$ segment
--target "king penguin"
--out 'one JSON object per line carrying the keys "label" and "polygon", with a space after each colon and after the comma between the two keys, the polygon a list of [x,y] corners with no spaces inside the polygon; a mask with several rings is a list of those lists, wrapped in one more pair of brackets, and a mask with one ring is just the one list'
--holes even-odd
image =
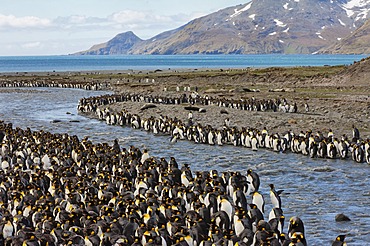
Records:
{"label": "king penguin", "polygon": [[15,232],[15,229],[13,225],[10,221],[11,220],[6,220],[5,221],[5,216],[4,218],[4,222],[2,231],[2,235],[4,239],[10,238],[14,236]]}
{"label": "king penguin", "polygon": [[253,194],[252,199],[252,203],[256,205],[259,210],[263,213],[264,213],[264,209],[265,203],[263,195],[257,191],[256,190]]}
{"label": "king penguin", "polygon": [[251,169],[248,169],[247,174],[247,182],[249,182],[249,184],[247,194],[248,196],[251,193],[259,190],[260,182],[259,175]]}
{"label": "king penguin", "polygon": [[284,191],[282,190],[276,191],[275,188],[274,184],[269,184],[270,188],[270,198],[274,208],[280,208],[281,210],[281,201],[280,194]]}
{"label": "king penguin", "polygon": [[253,136],[251,140],[251,146],[253,151],[257,151],[259,146],[258,141],[256,136]]}
{"label": "king penguin", "polygon": [[297,232],[303,234],[304,236],[304,225],[302,220],[298,217],[295,216],[290,218],[290,221],[288,229],[288,234],[289,238],[292,238],[292,235]]}

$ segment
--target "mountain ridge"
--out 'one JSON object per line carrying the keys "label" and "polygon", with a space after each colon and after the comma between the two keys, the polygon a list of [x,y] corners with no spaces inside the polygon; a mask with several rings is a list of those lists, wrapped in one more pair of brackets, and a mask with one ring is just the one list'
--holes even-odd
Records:
{"label": "mountain ridge", "polygon": [[364,25],[359,28],[351,34],[343,39],[339,42],[332,45],[324,49],[320,50],[320,53],[341,54],[345,53],[346,54],[370,54],[370,20],[367,20]]}
{"label": "mountain ridge", "polygon": [[161,33],[147,40],[142,40],[131,31],[122,33],[105,43],[93,46],[89,50],[76,53],[80,55],[139,54],[234,54],[299,53],[306,54],[318,52],[343,39],[348,36],[365,23],[370,7],[370,0],[340,0],[336,1],[312,0],[253,0],[245,4],[229,7],[193,20],[178,28]]}

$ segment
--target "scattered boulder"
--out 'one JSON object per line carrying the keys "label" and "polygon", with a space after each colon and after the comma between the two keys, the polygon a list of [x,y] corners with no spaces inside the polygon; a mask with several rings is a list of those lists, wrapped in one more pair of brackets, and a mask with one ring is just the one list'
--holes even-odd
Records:
{"label": "scattered boulder", "polygon": [[348,216],[347,216],[341,213],[342,214],[337,214],[335,217],[335,221],[338,222],[352,221],[351,220]]}
{"label": "scattered boulder", "polygon": [[199,107],[193,106],[185,106],[184,109],[187,110],[194,111],[198,111],[201,109]]}
{"label": "scattered boulder", "polygon": [[204,108],[199,108],[199,112],[201,113],[205,113],[206,111],[206,109]]}
{"label": "scattered boulder", "polygon": [[243,91],[246,92],[261,92],[259,91],[261,90],[257,89],[243,88]]}
{"label": "scattered boulder", "polygon": [[269,89],[269,92],[295,92],[295,90],[290,88],[284,88],[280,89]]}
{"label": "scattered boulder", "polygon": [[149,103],[147,104],[146,104],[139,109],[141,110],[145,110],[151,108],[156,108],[157,106],[155,104]]}
{"label": "scattered boulder", "polygon": [[71,120],[68,122],[75,123],[79,123],[81,121],[77,120]]}
{"label": "scattered boulder", "polygon": [[229,114],[227,110],[225,109],[221,109],[220,112],[222,114]]}
{"label": "scattered boulder", "polygon": [[62,121],[60,120],[52,120],[51,123],[60,123]]}

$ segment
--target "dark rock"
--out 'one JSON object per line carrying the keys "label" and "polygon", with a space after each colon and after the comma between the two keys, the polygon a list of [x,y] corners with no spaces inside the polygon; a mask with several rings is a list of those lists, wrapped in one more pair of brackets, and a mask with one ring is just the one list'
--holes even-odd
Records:
{"label": "dark rock", "polygon": [[183,108],[186,110],[194,111],[198,111],[201,109],[199,107],[191,106],[187,106]]}
{"label": "dark rock", "polygon": [[295,92],[295,90],[291,88],[281,88],[277,89],[269,89],[269,92]]}
{"label": "dark rock", "polygon": [[51,123],[57,123],[61,122],[61,120],[52,120]]}
{"label": "dark rock", "polygon": [[246,92],[261,92],[259,91],[261,90],[257,89],[243,88],[243,91]]}
{"label": "dark rock", "polygon": [[335,217],[335,221],[337,222],[350,221],[352,220],[347,216],[343,214],[337,214]]}
{"label": "dark rock", "polygon": [[269,92],[285,92],[285,89],[269,89]]}
{"label": "dark rock", "polygon": [[206,109],[204,108],[199,108],[199,112],[201,113],[205,113],[206,111]]}
{"label": "dark rock", "polygon": [[225,109],[221,109],[220,113],[223,114],[229,114],[227,110]]}
{"label": "dark rock", "polygon": [[142,107],[141,108],[140,110],[145,110],[150,108],[154,108],[158,107],[154,104],[146,104]]}

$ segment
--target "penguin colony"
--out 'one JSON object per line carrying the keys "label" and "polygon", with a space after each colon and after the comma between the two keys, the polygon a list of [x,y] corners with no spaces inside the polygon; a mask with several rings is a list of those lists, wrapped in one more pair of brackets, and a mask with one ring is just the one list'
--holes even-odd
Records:
{"label": "penguin colony", "polygon": [[[127,101],[138,102],[143,102],[157,104],[173,104],[177,105],[181,104],[202,105],[217,105],[220,107],[251,111],[267,111],[297,113],[298,107],[296,103],[289,104],[285,98],[279,98],[274,100],[270,99],[257,99],[253,97],[249,99],[236,99],[216,98],[208,96],[201,96],[197,93],[194,92],[189,95],[184,94],[178,97],[150,96],[146,96],[138,94],[107,95],[92,99],[93,98],[84,98],[80,100],[81,111],[85,109],[83,108],[88,105],[91,101],[96,99],[99,105],[105,105],[117,102],[123,102]],[[88,107],[86,110],[89,111]]]}
{"label": "penguin colony", "polygon": [[78,82],[73,83],[69,82],[53,81],[47,81],[43,80],[37,81],[24,81],[4,80],[0,80],[0,87],[7,88],[18,88],[23,87],[32,88],[43,87],[64,88],[82,89],[87,90],[100,90],[108,88],[111,86],[107,83],[93,82],[86,82],[82,83]]}
{"label": "penguin colony", "polygon": [[[137,115],[131,113],[124,109],[120,112],[110,112],[108,108],[101,109],[101,105],[105,106],[113,103],[126,101],[155,103],[172,104],[190,103],[195,105],[199,103],[203,105],[215,104],[220,106],[235,107],[239,108],[240,104],[230,102],[224,99],[220,101],[213,99],[200,98],[197,100],[190,97],[183,96],[179,98],[147,97],[136,95],[122,94],[124,95],[109,95],[80,99],[78,107],[79,112],[85,113],[92,112],[100,119],[111,125],[130,126],[136,129],[142,129],[153,132],[155,134],[163,134],[170,135],[173,142],[184,139],[198,143],[213,145],[221,145],[228,144],[250,148],[255,151],[261,148],[269,149],[275,152],[291,152],[308,156],[312,158],[348,159],[349,158],[356,162],[361,163],[365,162],[370,164],[370,139],[362,140],[357,128],[353,125],[353,138],[349,139],[346,135],[342,135],[340,139],[335,137],[331,129],[326,136],[320,132],[314,134],[311,130],[297,134],[291,131],[282,134],[276,133],[269,134],[267,129],[258,129],[247,127],[238,128],[225,125],[222,129],[215,129],[211,126],[193,125],[192,122],[185,123],[178,119],[165,116],[158,118],[151,117],[146,119],[142,119]],[[254,99],[252,100],[260,105],[275,105],[274,101],[267,101]],[[282,100],[275,100],[281,103],[275,106],[280,108]],[[275,108],[270,106],[266,106],[266,110]],[[241,109],[246,109],[244,105]]]}
{"label": "penguin colony", "polygon": [[[75,136],[16,128],[0,121],[1,164],[0,177],[0,245],[9,245],[143,245],[307,245],[303,221],[296,216],[290,219],[285,233],[285,222],[280,195],[282,191],[275,190],[274,184],[270,184],[270,200],[273,206],[267,218],[264,208],[265,202],[263,195],[259,192],[260,182],[258,174],[250,169],[244,174],[237,172],[219,172],[215,170],[193,173],[188,164],[183,164],[181,169],[173,156],[168,162],[165,158],[150,157],[146,150],[141,150],[132,146],[128,149],[120,147],[116,139],[111,147],[106,143],[94,144],[86,138],[81,141]],[[344,240],[344,236],[340,234],[332,244],[336,245]]]}

